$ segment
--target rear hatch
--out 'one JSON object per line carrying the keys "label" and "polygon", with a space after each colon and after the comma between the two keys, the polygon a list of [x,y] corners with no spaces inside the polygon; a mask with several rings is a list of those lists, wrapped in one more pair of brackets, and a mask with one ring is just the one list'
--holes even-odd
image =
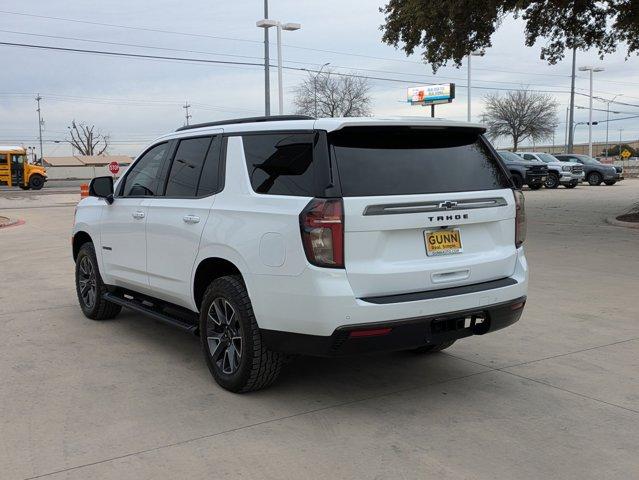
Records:
{"label": "rear hatch", "polygon": [[452,127],[347,127],[329,134],[330,152],[338,173],[344,204],[344,247],[345,267],[351,287],[358,298],[417,292],[480,283],[507,277],[514,273],[516,258],[515,237],[515,201],[507,174],[488,146],[481,129]]}

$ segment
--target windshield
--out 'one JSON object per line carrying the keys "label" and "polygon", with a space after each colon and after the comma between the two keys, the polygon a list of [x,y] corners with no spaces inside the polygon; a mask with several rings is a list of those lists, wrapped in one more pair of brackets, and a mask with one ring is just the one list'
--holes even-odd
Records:
{"label": "windshield", "polygon": [[499,154],[504,161],[509,162],[515,162],[522,161],[523,159],[514,153],[509,151],[498,151]]}
{"label": "windshield", "polygon": [[546,163],[556,162],[559,160],[553,156],[549,154],[543,153],[539,153],[541,154],[537,154],[537,155],[540,159]]}
{"label": "windshield", "polygon": [[585,164],[592,165],[596,165],[601,163],[597,160],[591,157],[584,155],[579,155],[575,156],[577,157]]}

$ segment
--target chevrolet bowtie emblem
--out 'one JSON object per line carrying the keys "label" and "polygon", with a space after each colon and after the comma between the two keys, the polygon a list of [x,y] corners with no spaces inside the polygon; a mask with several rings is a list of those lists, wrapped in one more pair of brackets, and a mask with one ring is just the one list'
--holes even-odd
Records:
{"label": "chevrolet bowtie emblem", "polygon": [[457,206],[458,204],[458,202],[452,201],[447,201],[439,203],[438,207],[441,209],[451,209]]}

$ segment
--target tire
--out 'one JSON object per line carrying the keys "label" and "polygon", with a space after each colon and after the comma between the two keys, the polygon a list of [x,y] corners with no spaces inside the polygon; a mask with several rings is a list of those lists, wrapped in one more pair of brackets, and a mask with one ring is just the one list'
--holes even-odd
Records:
{"label": "tire", "polygon": [[616,180],[609,180],[604,182],[606,185],[611,186],[616,184]]}
{"label": "tire", "polygon": [[412,350],[412,352],[417,353],[436,353],[448,348],[454,344],[455,340],[444,342],[439,344],[422,346]]}
{"label": "tire", "polygon": [[512,174],[512,178],[514,185],[516,189],[521,190],[524,184],[524,181],[520,174]]}
{"label": "tire", "polygon": [[43,188],[45,181],[44,183],[44,179],[41,175],[35,174],[30,177],[29,181],[29,185],[31,189],[35,190],[39,190]]}
{"label": "tire", "polygon": [[529,190],[539,190],[544,185],[540,183],[537,184],[530,184],[527,186],[531,189]]}
{"label": "tire", "polygon": [[544,184],[545,187],[549,189],[556,189],[559,185],[559,178],[557,174],[555,173],[549,173]]}
{"label": "tire", "polygon": [[237,393],[255,391],[269,386],[277,379],[287,355],[269,350],[263,344],[260,331],[255,318],[246,288],[240,276],[226,276],[214,280],[205,292],[200,310],[200,335],[203,353],[208,367],[216,382],[224,389]]}
{"label": "tire", "polygon": [[75,278],[77,295],[80,306],[85,316],[94,320],[102,320],[111,319],[117,316],[120,312],[122,307],[107,301],[102,298],[103,294],[107,292],[107,288],[101,278],[98,268],[98,264],[93,244],[90,241],[81,246],[76,259]]}
{"label": "tire", "polygon": [[572,182],[564,186],[568,189],[572,189],[576,187],[578,183],[574,182]]}
{"label": "tire", "polygon": [[590,186],[597,186],[601,184],[603,179],[602,178],[601,174],[597,172],[593,172],[588,175],[587,180]]}

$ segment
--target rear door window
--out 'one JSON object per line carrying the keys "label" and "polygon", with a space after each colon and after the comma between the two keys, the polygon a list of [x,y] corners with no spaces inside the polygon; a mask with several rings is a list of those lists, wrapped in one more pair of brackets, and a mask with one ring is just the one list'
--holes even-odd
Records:
{"label": "rear door window", "polygon": [[341,129],[328,135],[331,152],[337,164],[343,197],[419,194],[485,190],[510,188],[510,182],[500,164],[482,138],[480,130],[466,129],[425,129],[409,127],[353,128]]}
{"label": "rear door window", "polygon": [[313,148],[315,135],[311,133],[269,133],[269,134],[243,135],[243,144],[248,172],[253,190],[257,193],[277,195],[300,196],[318,196],[316,169],[314,163]]}
{"label": "rear door window", "polygon": [[173,160],[166,187],[165,194],[168,197],[196,197],[198,186],[203,167],[213,137],[198,137],[184,139],[180,141]]}
{"label": "rear door window", "polygon": [[205,159],[197,190],[197,197],[212,195],[222,190],[223,186],[223,175],[221,157],[221,152],[222,140],[221,136],[214,136]]}

